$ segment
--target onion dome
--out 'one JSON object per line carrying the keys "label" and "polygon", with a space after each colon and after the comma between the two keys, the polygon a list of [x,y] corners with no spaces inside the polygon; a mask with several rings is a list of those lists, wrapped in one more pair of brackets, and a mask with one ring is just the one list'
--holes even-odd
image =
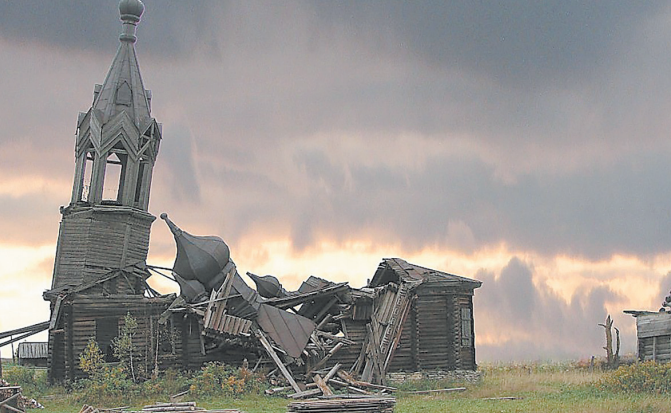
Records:
{"label": "onion dome", "polygon": [[284,297],[288,295],[281,284],[279,280],[275,277],[271,275],[259,276],[253,273],[247,272],[247,276],[248,276],[253,280],[256,285],[259,295],[265,298],[277,298]]}
{"label": "onion dome", "polygon": [[177,248],[177,253],[173,267],[173,271],[186,280],[197,280],[202,284],[207,286],[215,279],[216,279],[230,260],[230,252],[229,248],[223,240],[216,236],[194,236],[182,230],[178,227],[168,218],[167,214],[163,213],[160,216],[167,224],[173,234]]}
{"label": "onion dome", "polygon": [[180,294],[185,298],[187,302],[192,303],[200,302],[205,300],[208,298],[208,294],[203,285],[197,280],[186,280],[181,277],[176,273],[172,274],[180,287]]}

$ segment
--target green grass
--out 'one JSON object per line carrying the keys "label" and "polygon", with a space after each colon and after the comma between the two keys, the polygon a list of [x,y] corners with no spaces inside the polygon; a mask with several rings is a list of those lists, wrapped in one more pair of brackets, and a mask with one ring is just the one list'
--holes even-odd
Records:
{"label": "green grass", "polygon": [[[403,390],[467,386],[466,392],[425,395],[414,395],[406,392],[397,394],[396,413],[467,412],[585,412],[593,413],[648,412],[671,412],[671,396],[657,393],[626,393],[602,389],[596,385],[607,373],[598,370],[591,372],[583,366],[572,363],[537,363],[531,364],[483,365],[483,380],[476,384],[422,381],[418,383],[403,386]],[[290,400],[279,397],[270,397],[259,395],[247,395],[237,398],[226,398],[214,397],[197,400],[199,406],[207,408],[234,408],[250,413],[284,413]],[[70,413],[80,411],[82,404],[62,389],[49,389],[39,400],[45,407],[43,413]],[[145,399],[135,401],[130,407],[138,410],[144,405],[166,400]],[[516,397],[516,400],[486,400],[499,397]],[[108,405],[96,407],[117,407],[124,404]]]}

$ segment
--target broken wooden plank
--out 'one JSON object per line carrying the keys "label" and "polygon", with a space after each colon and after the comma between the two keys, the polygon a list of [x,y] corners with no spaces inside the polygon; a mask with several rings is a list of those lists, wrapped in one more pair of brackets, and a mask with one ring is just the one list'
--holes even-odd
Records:
{"label": "broken wooden plank", "polygon": [[327,363],[330,358],[345,345],[342,343],[338,343],[326,354],[324,358],[323,358],[316,364],[312,367],[310,371],[313,371],[318,369]]}
{"label": "broken wooden plank", "polygon": [[456,388],[452,388],[438,389],[430,390],[412,391],[408,391],[402,393],[413,394],[431,394],[435,393],[456,392],[462,392],[468,390],[464,387],[458,387]]}
{"label": "broken wooden plank", "polygon": [[313,376],[313,380],[317,386],[325,396],[333,395],[332,391],[327,385],[318,373]]}
{"label": "broken wooden plank", "polygon": [[268,299],[266,303],[281,309],[287,309],[317,298],[331,296],[340,292],[347,290],[348,286],[346,282],[342,282],[319,290],[312,291],[307,293],[293,295],[288,297]]}
{"label": "broken wooden plank", "polygon": [[397,388],[392,387],[373,383],[363,381],[354,379],[351,375],[344,371],[340,370],[337,374],[339,378],[340,378],[349,384],[355,386],[360,387],[364,387],[378,390],[382,390],[392,392],[397,391]]}
{"label": "broken wooden plank", "polygon": [[322,393],[322,390],[318,388],[314,389],[311,389],[303,391],[299,391],[293,394],[287,396],[288,398],[297,399],[318,395]]}
{"label": "broken wooden plank", "polygon": [[60,310],[62,302],[64,297],[63,295],[59,295],[54,306],[54,309],[52,313],[49,326],[49,330],[52,330],[56,328],[58,321],[60,317]]}
{"label": "broken wooden plank", "polygon": [[301,392],[302,390],[298,385],[291,374],[281,360],[275,351],[263,332],[259,329],[255,329],[255,334],[265,349],[268,354],[275,363],[278,368],[283,375],[287,380],[292,387],[296,392]]}

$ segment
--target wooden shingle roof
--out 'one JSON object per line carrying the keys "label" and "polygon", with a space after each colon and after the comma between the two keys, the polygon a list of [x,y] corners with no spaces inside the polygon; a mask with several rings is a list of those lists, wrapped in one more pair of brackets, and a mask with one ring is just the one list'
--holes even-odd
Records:
{"label": "wooden shingle roof", "polygon": [[389,282],[437,283],[445,285],[452,285],[464,288],[472,289],[479,288],[483,282],[480,281],[416,265],[399,258],[385,258],[379,265],[369,285],[371,287],[383,285]]}
{"label": "wooden shingle roof", "polygon": [[48,342],[21,342],[18,346],[18,359],[33,359],[48,358]]}

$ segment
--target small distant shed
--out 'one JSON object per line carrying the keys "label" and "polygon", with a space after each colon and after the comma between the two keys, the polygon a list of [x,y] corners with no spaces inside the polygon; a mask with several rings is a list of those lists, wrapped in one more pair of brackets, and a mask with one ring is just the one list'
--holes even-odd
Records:
{"label": "small distant shed", "polygon": [[628,310],[624,312],[635,317],[637,329],[637,346],[638,360],[645,361],[671,362],[671,313],[662,311],[658,312],[632,310]]}
{"label": "small distant shed", "polygon": [[17,352],[19,364],[25,366],[47,367],[48,351],[48,342],[21,342],[18,346]]}

